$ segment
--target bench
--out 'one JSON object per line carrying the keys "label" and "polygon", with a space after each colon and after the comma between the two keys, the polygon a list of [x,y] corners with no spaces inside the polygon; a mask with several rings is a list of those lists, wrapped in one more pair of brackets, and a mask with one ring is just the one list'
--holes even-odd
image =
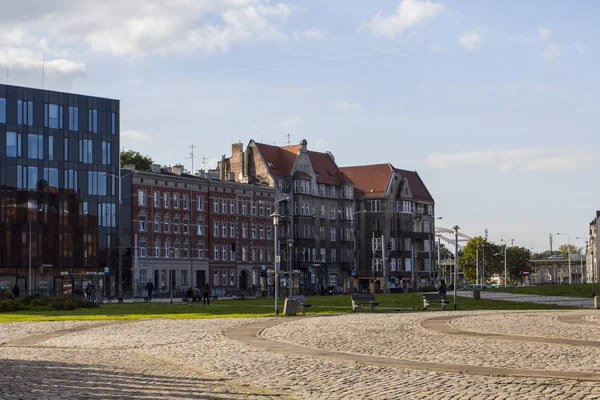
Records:
{"label": "bench", "polygon": [[446,301],[446,296],[445,294],[433,293],[424,293],[423,295],[424,309],[427,309],[431,304],[431,302],[439,302],[442,310],[445,310],[447,305],[450,303]]}
{"label": "bench", "polygon": [[306,309],[312,307],[312,304],[306,304],[306,300],[304,295],[293,295],[288,297],[289,300],[293,300],[297,302],[299,306],[300,310],[300,312],[304,315],[305,315]]}
{"label": "bench", "polygon": [[351,299],[352,297],[352,310],[355,311],[359,307],[364,307],[368,301],[371,313],[376,309],[374,308],[380,304],[375,301],[375,294],[352,294]]}

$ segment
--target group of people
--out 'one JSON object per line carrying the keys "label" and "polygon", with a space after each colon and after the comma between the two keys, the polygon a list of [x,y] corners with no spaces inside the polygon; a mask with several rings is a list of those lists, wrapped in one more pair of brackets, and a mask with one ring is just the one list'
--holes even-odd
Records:
{"label": "group of people", "polygon": [[[192,299],[192,301],[200,301],[201,298],[204,305],[210,305],[210,287],[207,282],[201,289],[197,287],[195,288],[190,287],[187,291],[187,297]],[[151,301],[153,292],[156,289],[152,281],[153,280],[149,280],[146,285],[145,289],[147,293],[147,298],[146,296],[147,301]]]}
{"label": "group of people", "polygon": [[446,295],[447,291],[453,291],[454,289],[454,285],[452,284],[451,283],[449,287],[447,287],[445,282],[443,279],[439,281],[438,293],[441,295]]}

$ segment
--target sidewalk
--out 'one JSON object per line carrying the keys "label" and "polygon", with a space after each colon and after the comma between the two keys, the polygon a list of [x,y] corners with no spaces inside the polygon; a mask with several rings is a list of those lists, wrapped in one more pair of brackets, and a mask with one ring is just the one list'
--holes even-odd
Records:
{"label": "sidewalk", "polygon": [[[555,296],[545,296],[526,294],[520,294],[500,292],[490,291],[481,291],[481,298],[489,300],[498,300],[544,304],[553,304],[561,306],[566,306],[586,308],[594,308],[594,301],[592,297],[586,298]],[[472,291],[458,291],[457,294],[463,297],[472,297]]]}

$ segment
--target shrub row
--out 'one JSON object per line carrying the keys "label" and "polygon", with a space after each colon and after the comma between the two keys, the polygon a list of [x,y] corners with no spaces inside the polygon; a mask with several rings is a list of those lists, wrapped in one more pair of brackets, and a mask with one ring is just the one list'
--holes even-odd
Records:
{"label": "shrub row", "polygon": [[25,310],[30,311],[42,311],[65,310],[74,310],[78,308],[94,308],[100,306],[96,303],[88,301],[79,296],[74,296],[68,295],[53,297],[45,297],[38,295],[34,295],[32,296],[25,296],[14,299],[4,299],[0,298],[0,312],[5,312]]}

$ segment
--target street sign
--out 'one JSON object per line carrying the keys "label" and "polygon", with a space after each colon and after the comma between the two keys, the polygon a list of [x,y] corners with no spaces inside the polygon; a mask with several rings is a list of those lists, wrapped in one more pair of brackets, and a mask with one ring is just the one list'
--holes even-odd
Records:
{"label": "street sign", "polygon": [[357,272],[354,268],[351,272],[351,276],[352,278],[356,278],[357,276]]}
{"label": "street sign", "polygon": [[277,262],[280,262],[280,257],[278,254],[275,258],[276,263]]}
{"label": "street sign", "polygon": [[104,269],[104,273],[105,275],[109,275],[109,267],[105,267]]}
{"label": "street sign", "polygon": [[261,269],[264,270],[266,270],[266,265],[262,265]]}
{"label": "street sign", "polygon": [[523,275],[529,275],[529,271],[523,271]]}

